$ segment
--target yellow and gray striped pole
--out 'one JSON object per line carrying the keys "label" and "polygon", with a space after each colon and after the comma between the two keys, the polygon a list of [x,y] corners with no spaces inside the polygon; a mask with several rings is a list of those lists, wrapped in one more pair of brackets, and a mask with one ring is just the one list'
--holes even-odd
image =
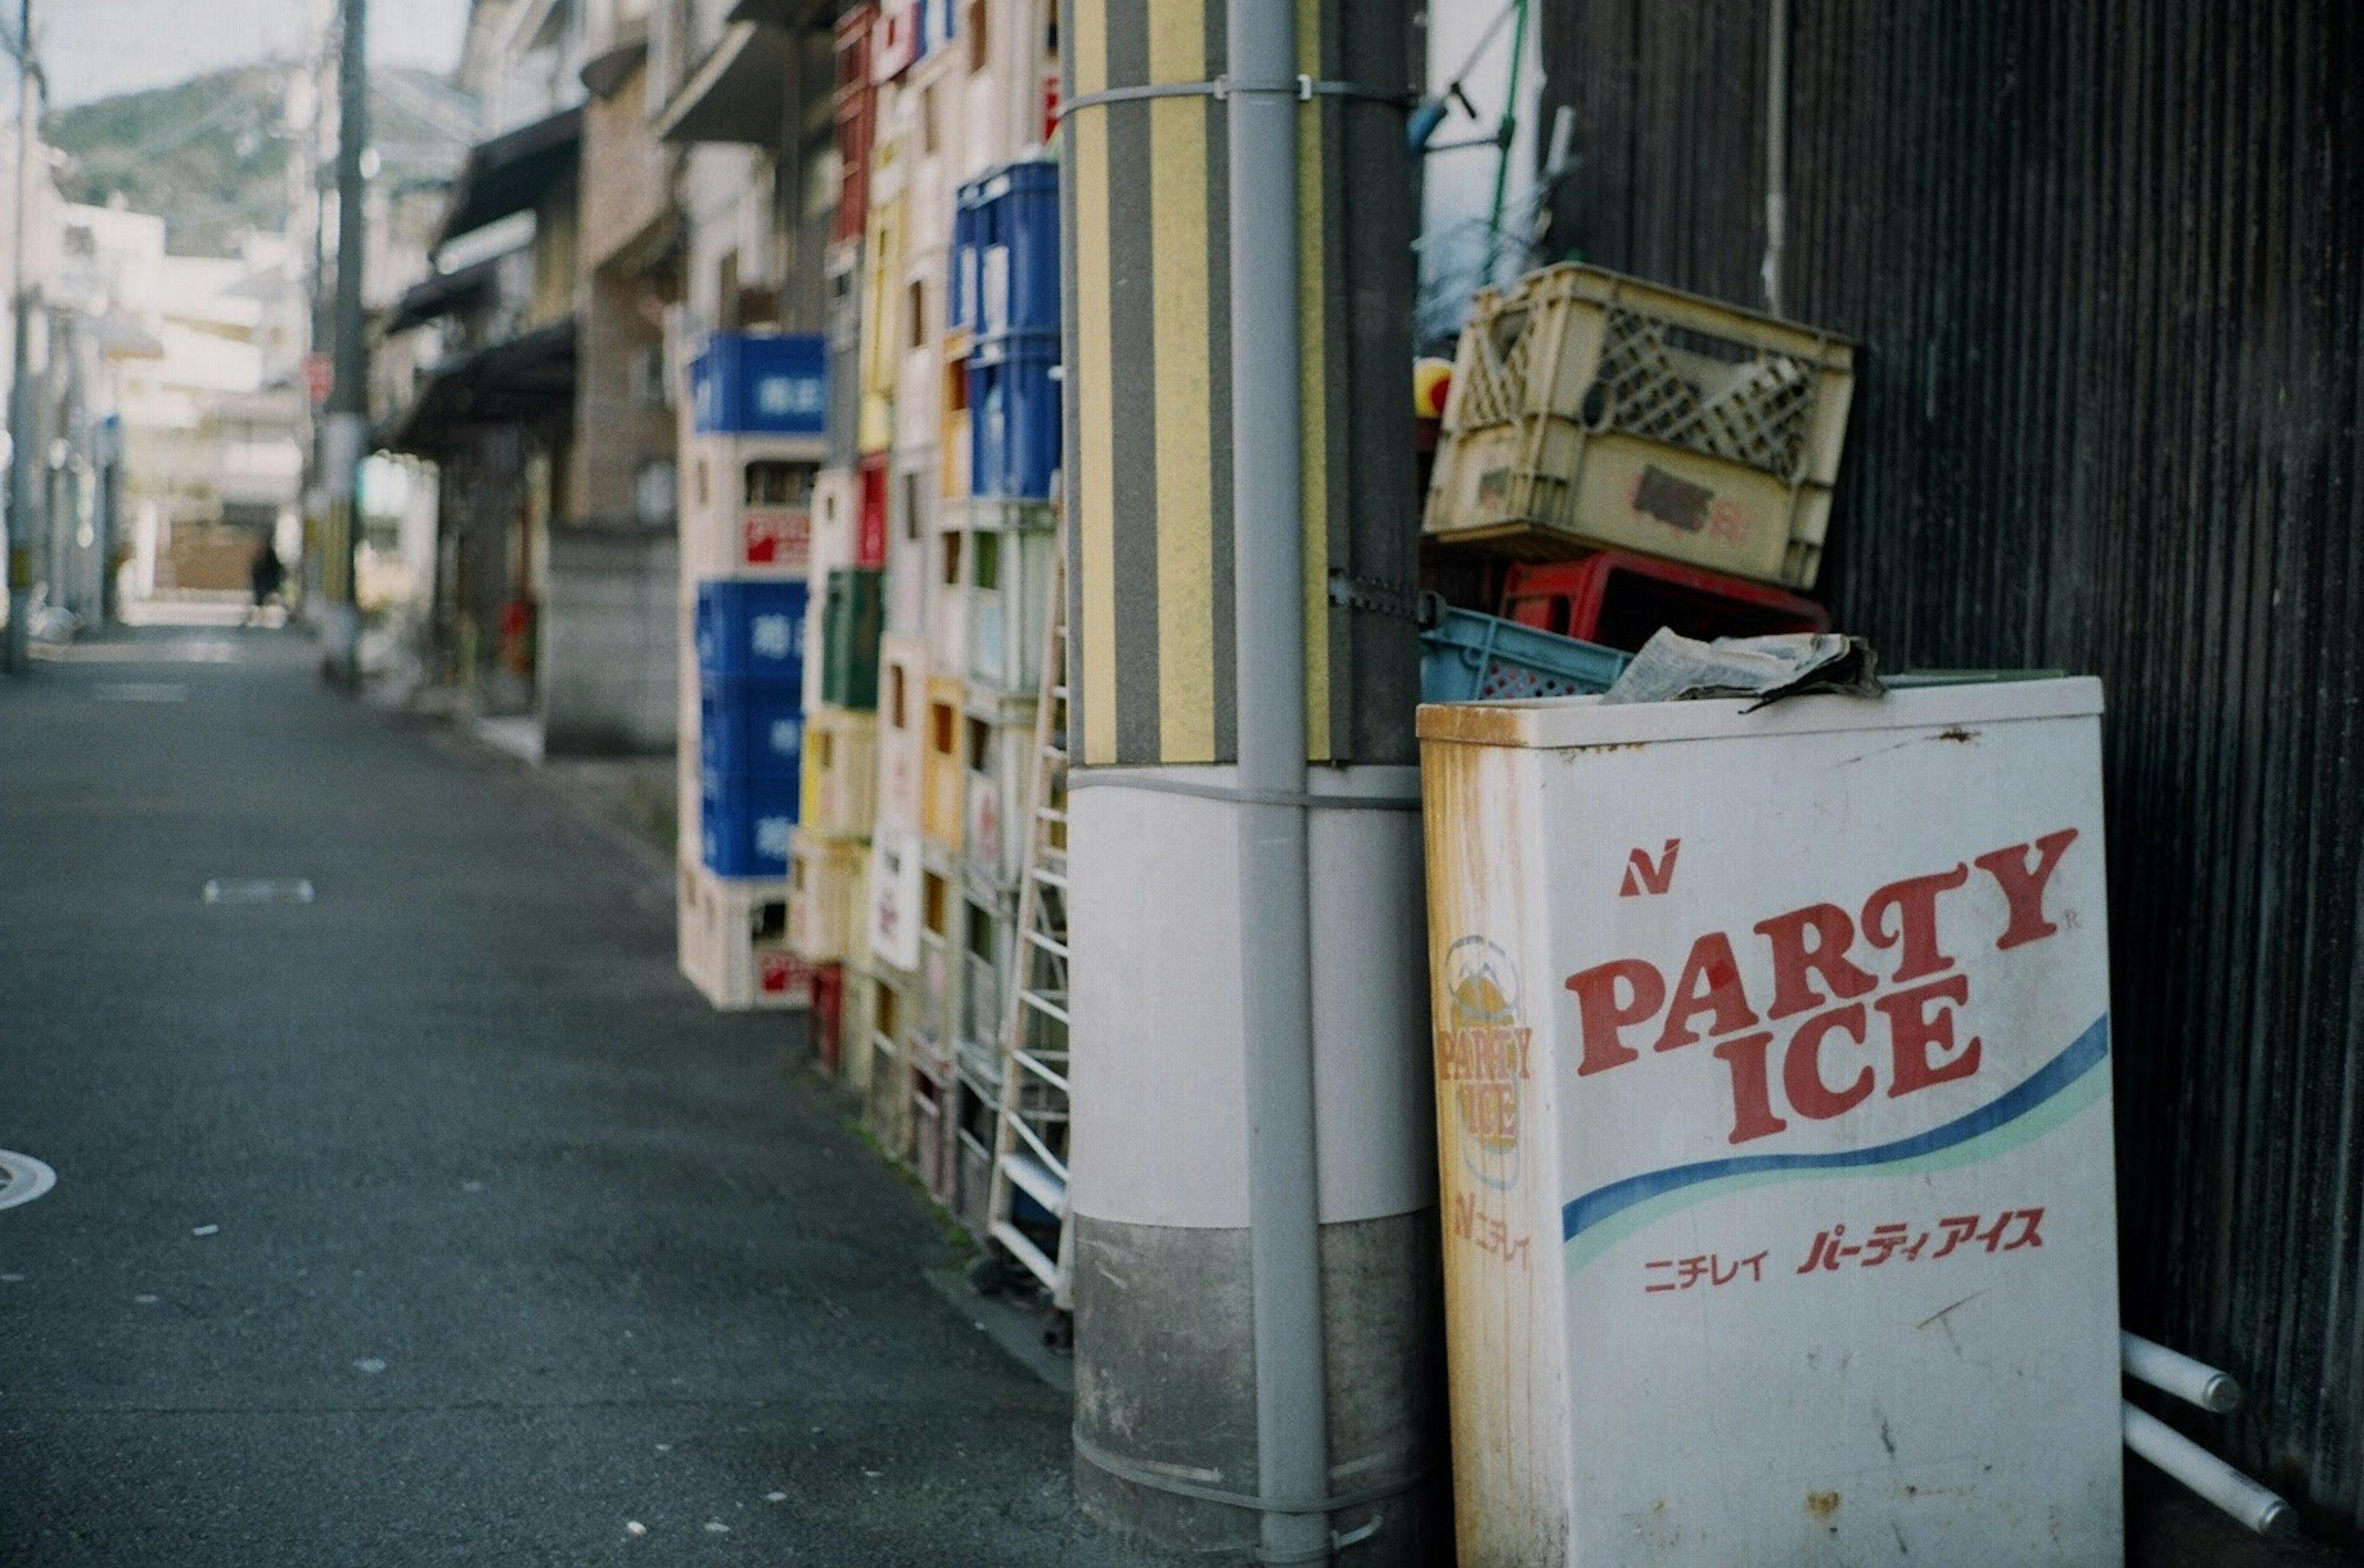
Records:
{"label": "yellow and gray striped pole", "polygon": [[[1221,0],[1070,0],[1062,36],[1067,83],[1065,217],[1072,240],[1065,477],[1071,507],[1076,757],[1087,765],[1225,762],[1236,758],[1232,637],[1227,150],[1223,104],[1208,90],[1104,99],[1145,88],[1192,89],[1223,76],[1225,20]],[[1400,6],[1296,0],[1300,71],[1325,88],[1299,108],[1299,291],[1308,651],[1309,761],[1412,763],[1411,718],[1418,657],[1409,600],[1416,596],[1418,528],[1406,386],[1411,355],[1411,195],[1399,109],[1383,100],[1410,82]],[[1333,577],[1340,595],[1374,608],[1333,605]]]}
{"label": "yellow and gray striped pole", "polygon": [[[1448,1553],[1434,1457],[1441,1350],[1415,749],[1417,524],[1411,450],[1411,191],[1400,102],[1411,77],[1403,6],[1331,0],[1068,0],[1063,28],[1067,286],[1065,485],[1070,515],[1072,1173],[1078,1491],[1094,1514],[1176,1550],[1315,1562],[1352,1538],[1355,1562],[1427,1564]],[[1303,724],[1273,717],[1301,653]],[[1243,193],[1286,185],[1293,140],[1295,199],[1242,200]],[[1288,562],[1301,548],[1302,587],[1254,562]],[[1256,476],[1294,471],[1271,497]]]}

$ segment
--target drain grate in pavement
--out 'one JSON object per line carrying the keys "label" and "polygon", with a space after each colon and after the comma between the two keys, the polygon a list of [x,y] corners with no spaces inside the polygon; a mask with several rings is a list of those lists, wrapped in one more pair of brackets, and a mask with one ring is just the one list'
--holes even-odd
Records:
{"label": "drain grate in pavement", "polygon": [[203,888],[203,902],[209,905],[298,904],[308,905],[314,901],[313,884],[307,879],[287,878],[284,879],[217,879],[208,881]]}
{"label": "drain grate in pavement", "polygon": [[47,1193],[55,1184],[55,1173],[44,1162],[32,1157],[0,1149],[0,1209],[6,1209],[32,1201]]}

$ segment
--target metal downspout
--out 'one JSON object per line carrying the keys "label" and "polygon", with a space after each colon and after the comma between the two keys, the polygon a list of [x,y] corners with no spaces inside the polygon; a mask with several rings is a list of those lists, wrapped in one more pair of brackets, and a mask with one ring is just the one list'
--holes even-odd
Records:
{"label": "metal downspout", "polygon": [[1299,298],[1298,98],[1276,87],[1298,80],[1293,0],[1228,0],[1228,127],[1237,718],[1239,788],[1249,797],[1239,817],[1239,873],[1248,1113],[1248,1185],[1263,1558],[1269,1562],[1327,1562],[1332,1551],[1326,1513],[1297,1511],[1328,1495],[1326,1352],[1320,1277],[1307,823],[1303,806],[1269,803],[1304,795],[1308,749]]}
{"label": "metal downspout", "polygon": [[1789,103],[1790,97],[1790,0],[1768,0],[1766,96],[1766,247],[1760,270],[1767,312],[1776,316],[1785,315],[1784,273],[1787,243]]}

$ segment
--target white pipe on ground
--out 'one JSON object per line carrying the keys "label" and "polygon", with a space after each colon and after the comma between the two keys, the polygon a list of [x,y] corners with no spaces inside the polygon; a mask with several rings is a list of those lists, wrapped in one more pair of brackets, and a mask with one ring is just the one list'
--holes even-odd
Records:
{"label": "white pipe on ground", "polygon": [[2122,1331],[2122,1364],[2124,1375],[2213,1413],[2229,1412],[2240,1405],[2243,1394],[2236,1381],[2226,1373],[2139,1336]]}
{"label": "white pipe on ground", "polygon": [[2295,1527],[2295,1512],[2289,1503],[2142,1409],[2128,1403],[2123,1407],[2124,1440],[2130,1449],[2259,1536],[2285,1534]]}

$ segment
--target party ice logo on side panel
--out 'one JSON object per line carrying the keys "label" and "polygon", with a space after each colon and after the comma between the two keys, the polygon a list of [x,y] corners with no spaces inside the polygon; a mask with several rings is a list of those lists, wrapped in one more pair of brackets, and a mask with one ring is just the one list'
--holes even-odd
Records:
{"label": "party ice logo on side panel", "polygon": [[1440,1096],[1449,1099],[1460,1121],[1462,1159],[1471,1177],[1489,1189],[1507,1192],[1521,1180],[1521,1114],[1524,1085],[1531,1078],[1532,1030],[1522,1023],[1520,975],[1515,964],[1502,947],[1474,934],[1456,940],[1444,955],[1445,1005],[1436,1039],[1436,1070]]}

